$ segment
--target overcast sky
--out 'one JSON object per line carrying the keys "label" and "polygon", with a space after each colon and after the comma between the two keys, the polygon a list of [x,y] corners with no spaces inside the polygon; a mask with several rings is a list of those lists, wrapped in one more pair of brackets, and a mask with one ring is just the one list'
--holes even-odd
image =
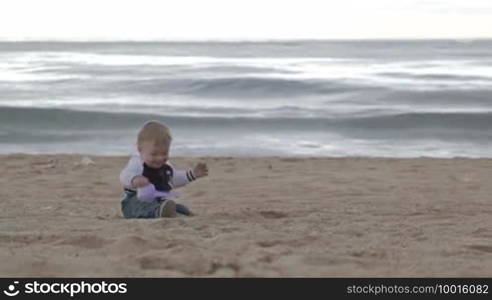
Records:
{"label": "overcast sky", "polygon": [[338,1],[320,0],[204,0],[200,1],[184,0],[165,1],[149,0],[1,0],[0,4],[0,40],[41,40],[45,39],[68,40],[189,40],[218,39],[222,40],[267,39],[351,39],[392,38],[492,38],[492,0],[342,0]]}

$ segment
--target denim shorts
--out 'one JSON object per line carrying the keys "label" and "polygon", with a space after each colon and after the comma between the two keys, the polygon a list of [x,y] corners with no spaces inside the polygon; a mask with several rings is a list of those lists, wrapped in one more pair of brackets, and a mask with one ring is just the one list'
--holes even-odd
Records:
{"label": "denim shorts", "polygon": [[159,218],[159,213],[161,201],[155,200],[151,202],[147,202],[138,200],[136,192],[126,191],[125,190],[125,194],[121,202],[122,213],[125,218]]}
{"label": "denim shorts", "polygon": [[[160,208],[161,205],[164,201],[158,198],[151,202],[147,202],[139,200],[137,196],[136,192],[125,190],[125,194],[121,202],[121,207],[124,218],[159,218]],[[190,210],[184,205],[176,203],[176,211],[178,215],[191,216],[192,214]]]}

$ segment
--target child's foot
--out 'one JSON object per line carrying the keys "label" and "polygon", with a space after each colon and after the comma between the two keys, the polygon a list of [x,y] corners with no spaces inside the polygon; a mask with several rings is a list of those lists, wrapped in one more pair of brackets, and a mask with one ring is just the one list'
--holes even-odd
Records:
{"label": "child's foot", "polygon": [[194,214],[184,205],[176,203],[176,212],[183,215],[188,216],[193,216]]}
{"label": "child's foot", "polygon": [[166,200],[161,204],[160,209],[160,214],[159,214],[161,218],[168,217],[176,217],[176,203],[172,200]]}

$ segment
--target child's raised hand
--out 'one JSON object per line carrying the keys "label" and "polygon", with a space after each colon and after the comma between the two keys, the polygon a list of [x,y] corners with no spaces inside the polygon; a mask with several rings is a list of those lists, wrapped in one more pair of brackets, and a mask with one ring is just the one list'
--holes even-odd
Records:
{"label": "child's raised hand", "polygon": [[208,175],[208,168],[206,164],[204,163],[198,163],[193,170],[193,173],[196,178],[198,178],[203,177]]}
{"label": "child's raised hand", "polygon": [[139,188],[143,187],[149,184],[149,180],[146,177],[142,176],[135,176],[132,180],[131,182],[134,188]]}

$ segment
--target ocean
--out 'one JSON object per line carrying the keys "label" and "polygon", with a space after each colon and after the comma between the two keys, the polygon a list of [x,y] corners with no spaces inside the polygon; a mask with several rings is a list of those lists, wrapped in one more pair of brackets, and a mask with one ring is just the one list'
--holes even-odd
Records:
{"label": "ocean", "polygon": [[336,157],[349,156],[384,157],[492,157],[492,40],[376,40],[370,41],[154,42],[0,42],[0,153],[75,153],[97,155],[127,155],[134,151],[137,130],[146,120],[159,120],[170,126],[174,137],[171,152],[172,156],[229,156],[234,157],[287,156],[303,157],[310,156]]}

